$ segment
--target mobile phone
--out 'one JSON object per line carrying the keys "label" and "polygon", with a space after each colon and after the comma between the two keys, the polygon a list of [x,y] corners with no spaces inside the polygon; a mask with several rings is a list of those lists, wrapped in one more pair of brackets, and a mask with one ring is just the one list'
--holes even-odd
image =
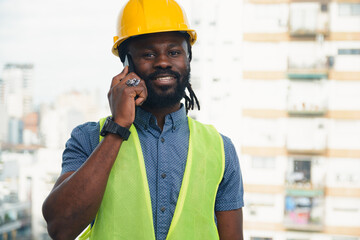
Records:
{"label": "mobile phone", "polygon": [[[131,56],[128,54],[126,54],[124,63],[123,63],[125,68],[125,66],[128,66],[129,67],[128,72],[128,73],[133,72],[134,72],[134,66]],[[138,97],[139,96],[135,96],[135,101]]]}
{"label": "mobile phone", "polygon": [[129,66],[129,72],[134,72],[134,66],[131,56],[128,54],[125,56],[124,67],[127,66]]}

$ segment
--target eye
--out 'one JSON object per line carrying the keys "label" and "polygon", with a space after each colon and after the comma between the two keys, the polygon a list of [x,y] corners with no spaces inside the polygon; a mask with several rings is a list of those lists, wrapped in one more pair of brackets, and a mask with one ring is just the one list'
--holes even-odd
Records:
{"label": "eye", "polygon": [[156,55],[154,53],[148,52],[149,53],[144,53],[142,56],[145,58],[152,58]]}
{"label": "eye", "polygon": [[176,56],[181,54],[181,51],[175,50],[171,50],[170,52],[169,50],[169,55],[172,56]]}

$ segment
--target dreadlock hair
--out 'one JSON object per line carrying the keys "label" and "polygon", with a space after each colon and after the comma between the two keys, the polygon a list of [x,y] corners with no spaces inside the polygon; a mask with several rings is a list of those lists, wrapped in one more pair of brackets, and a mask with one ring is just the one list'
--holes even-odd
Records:
{"label": "dreadlock hair", "polygon": [[190,82],[188,82],[187,89],[189,93],[190,97],[185,94],[184,96],[185,100],[186,114],[190,109],[193,110],[194,108],[195,102],[199,111],[200,109],[200,105],[198,100],[191,86]]}
{"label": "dreadlock hair", "polygon": [[[189,81],[186,87],[189,94],[189,96],[188,96],[185,91],[184,97],[185,101],[186,112],[187,114],[189,110],[193,110],[195,106],[195,102],[199,111],[200,109],[200,104],[193,90],[189,79]],[[121,62],[124,63],[126,54],[128,53],[128,47],[130,40],[134,38],[135,37],[132,37],[127,39],[119,45],[117,49]],[[184,32],[177,32],[179,33],[185,37],[187,45],[188,51],[188,58],[190,62],[192,58],[192,47],[190,43],[189,37],[190,37],[188,33]]]}

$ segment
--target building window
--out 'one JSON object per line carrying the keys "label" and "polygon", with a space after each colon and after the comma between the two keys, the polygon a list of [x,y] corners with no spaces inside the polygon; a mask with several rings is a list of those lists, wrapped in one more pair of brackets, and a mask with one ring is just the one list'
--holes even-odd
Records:
{"label": "building window", "polygon": [[339,16],[360,16],[360,3],[342,3],[344,4],[339,4]]}
{"label": "building window", "polygon": [[308,183],[311,179],[311,160],[294,160],[293,172],[294,174],[294,182]]}
{"label": "building window", "polygon": [[321,4],[321,12],[327,12],[328,10],[328,5],[326,4]]}
{"label": "building window", "polygon": [[340,212],[346,212],[355,213],[359,211],[359,209],[357,208],[349,208],[339,207],[341,208],[335,207],[337,208],[333,208],[333,211]]}
{"label": "building window", "polygon": [[360,178],[360,174],[352,174],[340,173],[336,175],[336,179],[337,183],[344,184],[355,184],[359,182]]}
{"label": "building window", "polygon": [[360,55],[360,49],[338,49],[338,55]]}
{"label": "building window", "polygon": [[275,167],[275,158],[267,157],[252,157],[252,168],[257,169],[274,169]]}

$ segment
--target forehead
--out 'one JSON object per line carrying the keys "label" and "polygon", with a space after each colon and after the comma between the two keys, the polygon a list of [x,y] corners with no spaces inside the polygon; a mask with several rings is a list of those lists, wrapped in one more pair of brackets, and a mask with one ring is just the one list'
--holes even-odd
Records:
{"label": "forehead", "polygon": [[130,41],[128,46],[130,51],[133,50],[141,48],[153,48],[163,46],[180,46],[184,47],[185,50],[186,46],[186,39],[184,35],[180,33],[176,32],[165,32],[163,33],[156,33],[143,35],[136,37]]}

